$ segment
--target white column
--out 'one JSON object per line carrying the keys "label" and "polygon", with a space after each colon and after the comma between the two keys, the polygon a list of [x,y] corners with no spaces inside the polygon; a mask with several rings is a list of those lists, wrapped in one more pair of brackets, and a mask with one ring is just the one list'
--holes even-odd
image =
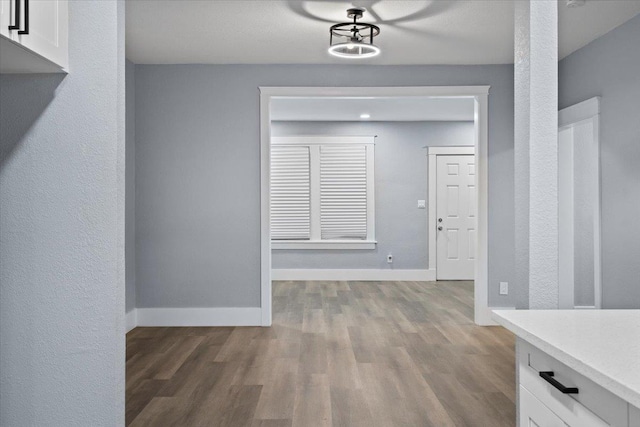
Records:
{"label": "white column", "polygon": [[558,8],[556,0],[517,0],[515,11],[515,141],[514,147],[515,165],[516,278],[519,289],[528,289],[529,309],[558,308],[558,162],[557,158],[558,64]]}

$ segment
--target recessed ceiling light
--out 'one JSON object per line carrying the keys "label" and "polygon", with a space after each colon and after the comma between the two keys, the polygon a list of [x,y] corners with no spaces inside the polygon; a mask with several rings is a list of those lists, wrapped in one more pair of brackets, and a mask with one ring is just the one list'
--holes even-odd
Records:
{"label": "recessed ceiling light", "polygon": [[360,118],[363,119],[369,119],[371,117],[370,114],[366,113],[364,113],[360,115]]}

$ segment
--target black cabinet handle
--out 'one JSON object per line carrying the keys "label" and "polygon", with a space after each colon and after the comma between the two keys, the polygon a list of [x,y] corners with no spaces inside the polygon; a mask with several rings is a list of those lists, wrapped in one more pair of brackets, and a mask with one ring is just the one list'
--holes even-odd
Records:
{"label": "black cabinet handle", "polygon": [[561,392],[565,394],[578,394],[579,392],[578,388],[572,387],[567,387],[562,384],[555,379],[553,371],[543,371],[538,373],[541,377]]}
{"label": "black cabinet handle", "polygon": [[15,0],[14,3],[14,25],[9,25],[8,28],[10,30],[20,30],[20,1],[22,0]]}
{"label": "black cabinet handle", "polygon": [[[24,5],[24,14],[25,12],[24,23],[25,27],[24,30],[20,30],[19,29],[18,34],[29,34],[29,0],[24,0],[25,4]],[[17,0],[18,3],[21,0]]]}

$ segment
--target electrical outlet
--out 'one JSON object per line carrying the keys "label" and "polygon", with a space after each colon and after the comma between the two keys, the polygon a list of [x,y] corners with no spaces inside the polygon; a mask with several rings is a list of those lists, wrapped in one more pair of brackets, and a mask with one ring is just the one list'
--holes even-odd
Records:
{"label": "electrical outlet", "polygon": [[508,282],[500,282],[500,292],[499,290],[500,295],[508,295]]}
{"label": "electrical outlet", "polygon": [[418,199],[417,204],[418,209],[426,209],[426,201],[424,200],[419,200]]}
{"label": "electrical outlet", "polygon": [[392,254],[388,254],[387,258],[387,262],[391,264],[392,262],[393,264],[393,256]]}

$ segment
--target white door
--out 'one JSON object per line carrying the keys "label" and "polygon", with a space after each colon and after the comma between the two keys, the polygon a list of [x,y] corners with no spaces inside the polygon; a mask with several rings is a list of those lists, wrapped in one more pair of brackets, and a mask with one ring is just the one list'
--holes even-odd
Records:
{"label": "white door", "polygon": [[437,160],[436,206],[437,226],[436,234],[437,254],[437,280],[473,280],[474,276],[476,245],[477,201],[475,181],[475,155],[438,155]]}
{"label": "white door", "polygon": [[519,425],[522,427],[567,427],[567,424],[534,396],[525,388],[520,385],[519,392],[519,405],[520,421]]}

